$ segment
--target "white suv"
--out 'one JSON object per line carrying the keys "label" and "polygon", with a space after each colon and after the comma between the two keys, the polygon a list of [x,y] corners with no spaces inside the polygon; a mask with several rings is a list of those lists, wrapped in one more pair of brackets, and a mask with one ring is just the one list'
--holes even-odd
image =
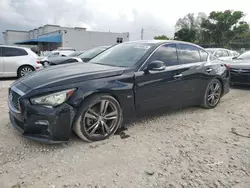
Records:
{"label": "white suv", "polygon": [[10,46],[0,45],[0,77],[22,77],[29,73],[39,69],[44,68],[43,67],[38,60],[38,56],[30,49],[29,48]]}

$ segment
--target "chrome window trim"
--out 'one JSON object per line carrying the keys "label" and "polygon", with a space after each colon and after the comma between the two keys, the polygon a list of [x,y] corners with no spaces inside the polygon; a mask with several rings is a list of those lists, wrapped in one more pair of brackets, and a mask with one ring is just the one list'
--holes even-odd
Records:
{"label": "chrome window trim", "polygon": [[168,44],[175,44],[173,43],[164,43],[160,45],[159,45],[148,57],[141,66],[138,70],[137,72],[143,71],[141,70],[143,66],[144,66],[149,59],[155,52],[157,50],[162,46]]}

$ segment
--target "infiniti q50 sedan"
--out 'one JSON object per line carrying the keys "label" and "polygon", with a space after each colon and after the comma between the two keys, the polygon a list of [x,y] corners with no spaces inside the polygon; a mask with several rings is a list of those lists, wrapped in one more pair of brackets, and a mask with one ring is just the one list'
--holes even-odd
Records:
{"label": "infiniti q50 sedan", "polygon": [[221,97],[229,91],[229,71],[228,66],[213,56],[208,54],[205,50],[194,44],[176,41],[145,41],[141,41],[127,42],[116,45],[108,49],[87,63],[79,63],[54,66],[48,68],[29,75],[13,83],[9,90],[9,97],[8,101],[10,112],[10,119],[15,128],[22,132],[25,137],[50,143],[55,142],[64,142],[70,140],[70,134],[72,130],[82,139],[89,142],[103,140],[109,137],[121,128],[123,120],[129,118],[133,117],[139,112],[152,111],[158,108],[164,107],[172,107],[179,104],[198,105],[210,109],[215,107],[219,102]]}

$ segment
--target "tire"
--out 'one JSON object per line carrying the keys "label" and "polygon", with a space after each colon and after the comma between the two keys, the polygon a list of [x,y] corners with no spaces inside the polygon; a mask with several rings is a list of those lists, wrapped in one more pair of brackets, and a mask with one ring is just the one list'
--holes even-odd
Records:
{"label": "tire", "polygon": [[[75,122],[73,128],[74,132],[83,140],[87,142],[100,141],[108,138],[115,133],[122,123],[123,119],[122,110],[120,105],[117,100],[113,97],[109,95],[103,95],[94,95],[88,98],[84,101],[82,105],[79,109],[75,119]],[[102,108],[102,113],[101,111]]]}
{"label": "tire", "polygon": [[207,108],[205,109],[210,109],[215,108],[218,104],[221,98],[222,94],[222,86],[221,82],[217,79],[212,79],[214,80],[211,80],[206,89],[203,99],[202,107]]}
{"label": "tire", "polygon": [[46,67],[50,66],[50,62],[48,61],[44,61],[43,64],[44,67]]}
{"label": "tire", "polygon": [[17,73],[17,77],[20,78],[36,70],[31,66],[27,65],[23,65],[25,66],[21,66],[18,70]]}

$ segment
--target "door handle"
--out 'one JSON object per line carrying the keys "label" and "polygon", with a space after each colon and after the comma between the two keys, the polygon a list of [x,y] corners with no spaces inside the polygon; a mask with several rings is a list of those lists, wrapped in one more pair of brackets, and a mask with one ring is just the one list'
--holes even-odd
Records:
{"label": "door handle", "polygon": [[206,68],[206,72],[210,73],[213,69],[212,68],[208,68],[207,70]]}
{"label": "door handle", "polygon": [[181,78],[183,75],[181,74],[177,74],[173,76],[175,79]]}

